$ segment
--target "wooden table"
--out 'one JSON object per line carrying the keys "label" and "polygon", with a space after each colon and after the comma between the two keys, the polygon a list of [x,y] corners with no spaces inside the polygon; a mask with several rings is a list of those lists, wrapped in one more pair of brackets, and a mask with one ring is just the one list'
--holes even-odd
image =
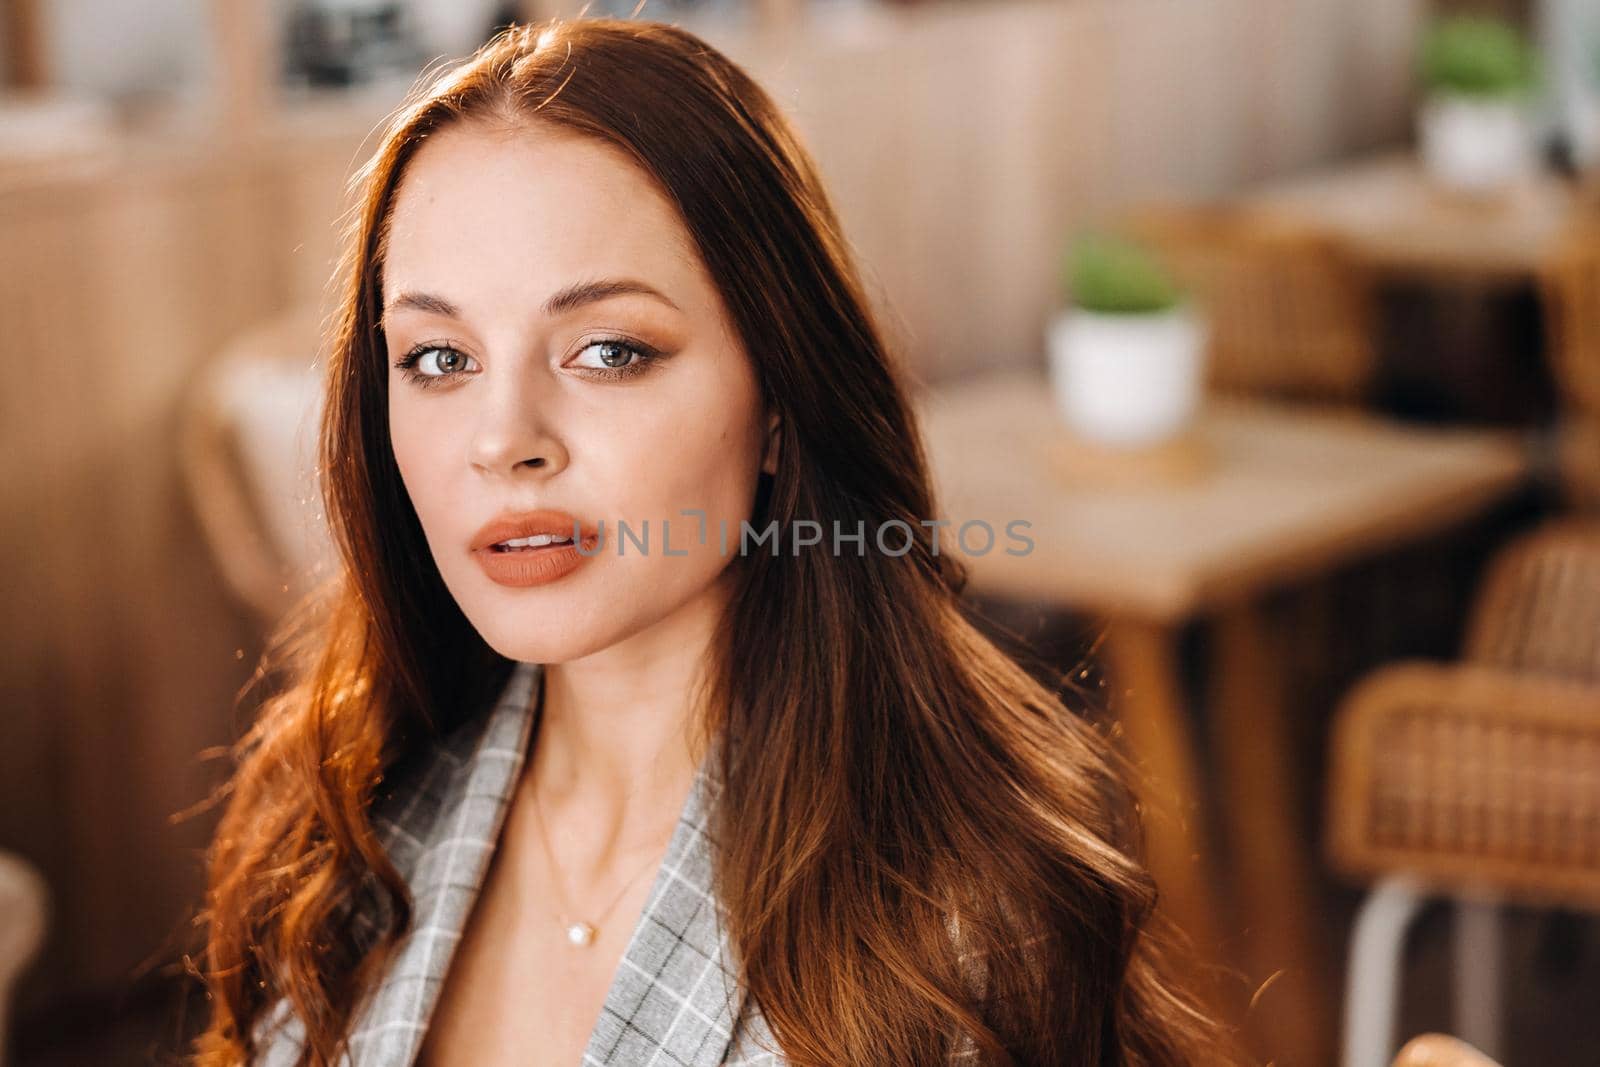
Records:
{"label": "wooden table", "polygon": [[1502,193],[1474,196],[1439,188],[1411,150],[1373,155],[1263,184],[1234,194],[1235,204],[1282,215],[1333,235],[1376,285],[1375,326],[1380,353],[1374,401],[1381,408],[1428,419],[1532,425],[1548,422],[1557,403],[1540,324],[1544,312],[1539,277],[1554,248],[1588,216],[1600,217],[1594,193],[1548,168],[1535,171]]}
{"label": "wooden table", "polygon": [[1430,179],[1413,152],[1405,151],[1381,154],[1257,186],[1240,194],[1238,199],[1253,207],[1279,209],[1333,232],[1372,269],[1387,273],[1438,274],[1482,280],[1524,280],[1535,274],[1547,252],[1580,210],[1580,199],[1573,182],[1547,170],[1538,171],[1501,195],[1477,198],[1439,188]]}
{"label": "wooden table", "polygon": [[954,525],[981,518],[1001,533],[1012,519],[1028,520],[1034,547],[1027,555],[968,554],[972,591],[1094,613],[1106,621],[1104,652],[1125,738],[1148,778],[1148,856],[1172,915],[1201,946],[1217,951],[1230,927],[1219,904],[1203,775],[1183,698],[1176,643],[1182,624],[1202,617],[1216,627],[1215,747],[1219,818],[1232,846],[1236,915],[1248,918],[1243,950],[1247,971],[1258,983],[1286,968],[1285,984],[1258,1013],[1283,1064],[1331,1063],[1337,995],[1319,939],[1314,853],[1296,826],[1286,704],[1273,638],[1258,612],[1259,595],[1351,560],[1449,527],[1507,495],[1523,482],[1528,464],[1518,438],[1504,432],[1407,428],[1366,414],[1298,411],[1237,400],[1214,400],[1197,421],[1192,440],[1211,463],[1202,476],[1169,484],[1066,483],[1050,455],[1066,439],[1043,373],[1021,370],[950,382],[917,394],[942,512]]}

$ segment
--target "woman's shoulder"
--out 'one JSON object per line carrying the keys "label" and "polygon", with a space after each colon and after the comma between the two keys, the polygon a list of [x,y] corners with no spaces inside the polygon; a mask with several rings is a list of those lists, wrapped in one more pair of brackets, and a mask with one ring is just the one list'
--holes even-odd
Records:
{"label": "woman's shoulder", "polygon": [[387,772],[374,794],[370,815],[375,829],[396,867],[406,872],[428,839],[442,814],[462,799],[462,793],[490,777],[505,778],[501,771],[516,769],[525,753],[533,712],[530,704],[540,666],[518,661],[493,701],[443,732],[412,744],[404,757]]}
{"label": "woman's shoulder", "polygon": [[[493,703],[414,749],[386,773],[376,790],[368,813],[376,840],[402,880],[415,905],[429,918],[426,931],[411,930],[407,940],[422,932],[426,941],[458,918],[454,911],[466,905],[449,890],[476,880],[479,854],[488,850],[524,754],[530,728],[532,685],[538,675],[537,664],[517,663]],[[396,910],[389,894],[380,887],[376,873],[368,870],[358,891],[348,896],[345,922],[359,952],[368,950],[396,923]],[[295,1063],[306,1035],[303,1024],[287,999],[278,999],[253,1028],[259,1053],[256,1063],[270,1065]],[[353,1021],[356,1030],[375,1021],[362,1016],[375,1011],[381,1026],[392,1006],[373,989]],[[381,988],[393,976],[386,972]]]}
{"label": "woman's shoulder", "polygon": [[[293,1010],[288,998],[279,998],[258,1020],[252,1031],[254,1054],[251,1060],[252,1067],[295,1067],[299,1062],[306,1038],[303,1022]],[[348,1057],[338,1066],[348,1067]]]}

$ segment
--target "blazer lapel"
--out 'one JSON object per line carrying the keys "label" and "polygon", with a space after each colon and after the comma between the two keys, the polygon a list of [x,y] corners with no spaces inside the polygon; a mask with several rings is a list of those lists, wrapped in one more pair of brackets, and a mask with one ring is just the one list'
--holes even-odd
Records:
{"label": "blazer lapel", "polygon": [[384,976],[358,1014],[348,1047],[351,1067],[396,1067],[411,1064],[417,1055],[446,970],[483,880],[524,760],[535,715],[532,705],[540,675],[539,665],[518,662],[491,714],[461,725],[438,746],[398,794],[405,799],[397,811],[374,813],[388,853],[410,888],[414,902],[413,925],[396,950]]}
{"label": "blazer lapel", "polygon": [[644,907],[623,954],[583,1056],[583,1067],[712,1067],[723,1064],[740,1015],[743,999],[736,961],[724,922],[725,914],[712,889],[712,845],[707,820],[720,790],[711,769],[716,765],[714,749],[700,764]]}

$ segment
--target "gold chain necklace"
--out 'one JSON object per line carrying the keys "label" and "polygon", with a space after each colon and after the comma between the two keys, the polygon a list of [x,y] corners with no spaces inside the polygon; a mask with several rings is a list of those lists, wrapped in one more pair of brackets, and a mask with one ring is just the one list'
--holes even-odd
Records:
{"label": "gold chain necklace", "polygon": [[[594,943],[598,933],[598,924],[605,919],[620,900],[626,891],[651,864],[648,860],[622,887],[607,907],[592,921],[574,919],[564,912],[558,913],[558,918],[565,931],[568,942],[575,947],[584,947]],[[550,847],[542,814],[542,805],[535,790],[535,812],[542,845],[558,892],[565,905],[565,890],[560,884],[561,878]],[[654,862],[659,862],[658,856]]]}

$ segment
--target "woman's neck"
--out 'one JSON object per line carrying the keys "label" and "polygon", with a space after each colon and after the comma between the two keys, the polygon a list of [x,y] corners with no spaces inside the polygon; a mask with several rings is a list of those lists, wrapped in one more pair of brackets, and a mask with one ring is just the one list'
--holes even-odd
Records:
{"label": "woman's neck", "polygon": [[720,604],[694,602],[625,641],[575,661],[543,665],[537,733],[519,791],[531,791],[544,816],[552,844],[575,881],[602,877],[606,869],[663,847],[684,801],[701,754],[695,750],[695,729],[702,711],[695,702],[702,664]]}

